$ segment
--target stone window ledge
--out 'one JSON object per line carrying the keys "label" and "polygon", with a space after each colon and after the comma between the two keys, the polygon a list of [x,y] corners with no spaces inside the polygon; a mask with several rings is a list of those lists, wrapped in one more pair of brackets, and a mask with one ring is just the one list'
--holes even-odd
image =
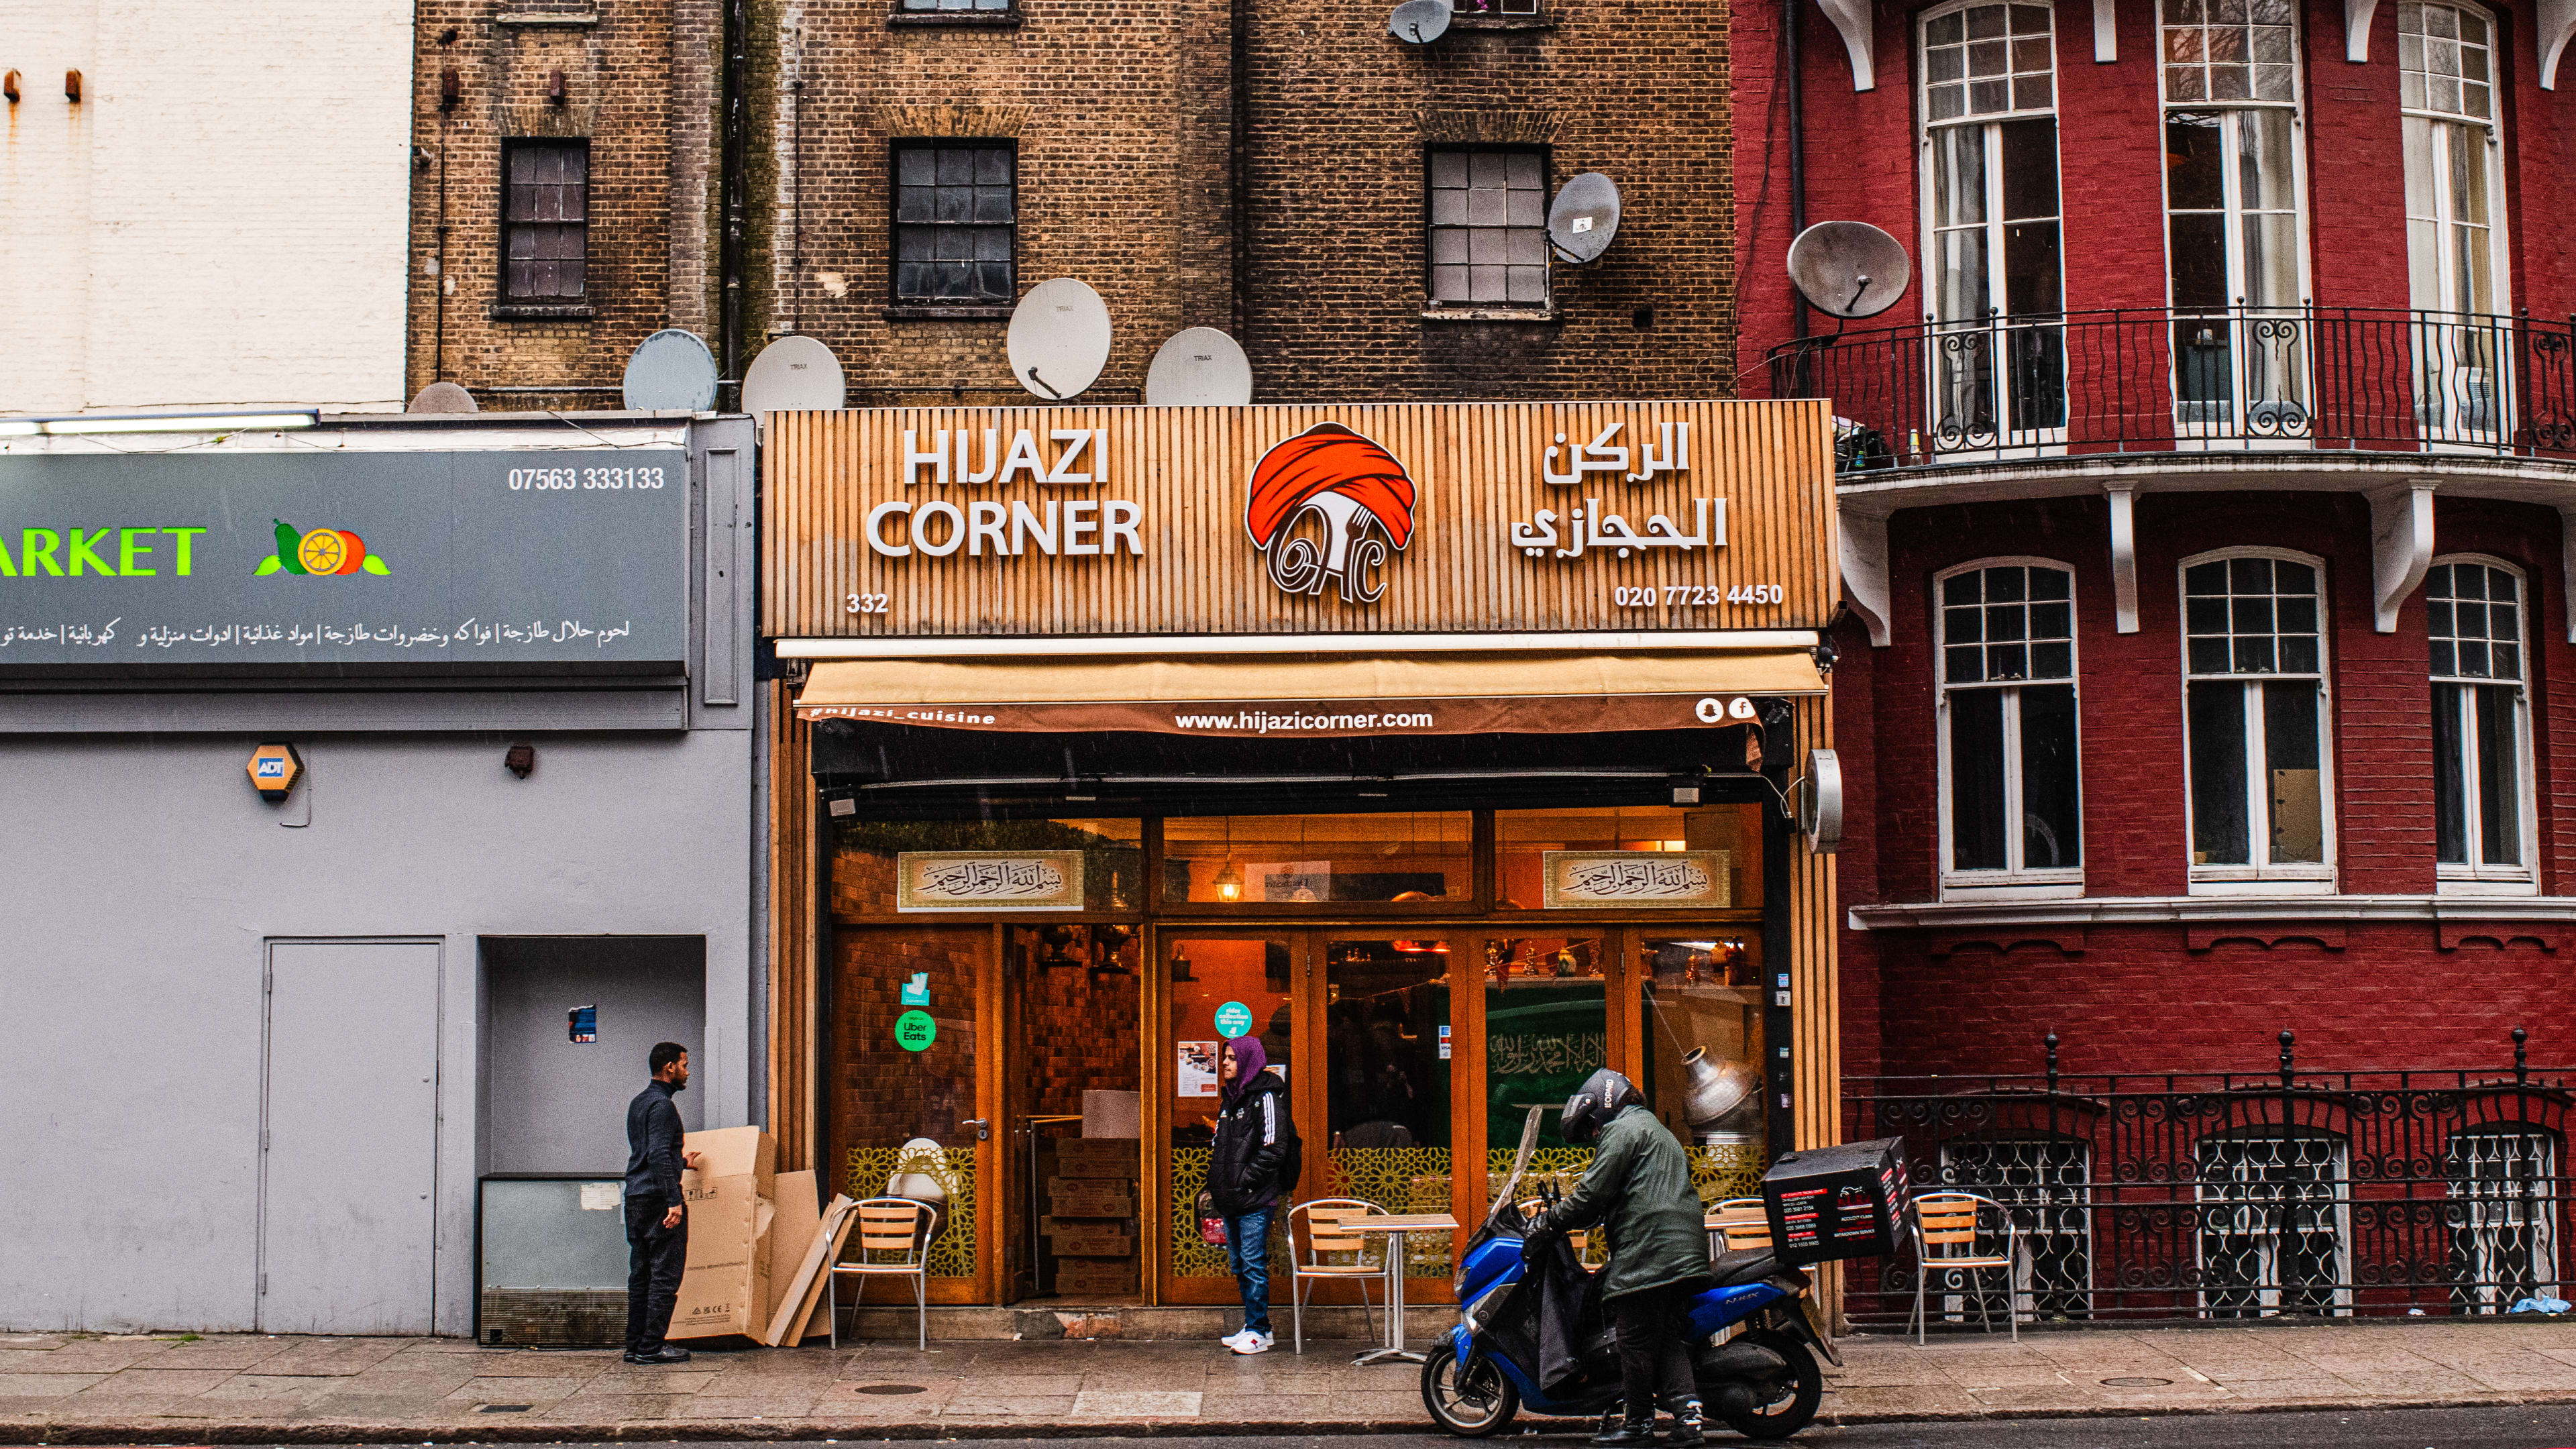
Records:
{"label": "stone window ledge", "polygon": [[595,314],[593,307],[587,303],[571,304],[541,304],[507,303],[491,305],[487,310],[487,319],[497,321],[514,321],[518,320],[541,321],[590,320]]}
{"label": "stone window ledge", "polygon": [[1015,9],[1004,11],[894,11],[887,16],[888,27],[938,27],[1007,29],[1021,27],[1024,17]]}
{"label": "stone window ledge", "polygon": [[1008,320],[1015,310],[1009,306],[955,305],[891,305],[882,309],[881,317],[888,321],[963,320]]}
{"label": "stone window ledge", "polygon": [[2051,901],[1943,901],[1851,906],[1846,921],[1854,929],[1875,931],[2011,925],[2126,925],[2240,920],[2387,921],[2533,921],[2563,925],[2576,915],[2576,899],[2565,897],[2464,897],[2440,895],[2236,895],[2232,896],[2098,897]]}
{"label": "stone window ledge", "polygon": [[1424,308],[1420,315],[1424,321],[1447,323],[1553,323],[1561,320],[1560,312],[1551,304],[1543,307],[1432,306]]}
{"label": "stone window ledge", "polygon": [[598,13],[534,11],[505,11],[494,16],[494,23],[503,27],[526,28],[585,28],[598,26],[600,18]]}
{"label": "stone window ledge", "polygon": [[1558,29],[1556,22],[1544,16],[1454,14],[1451,23],[1451,31],[1510,32],[1546,32]]}

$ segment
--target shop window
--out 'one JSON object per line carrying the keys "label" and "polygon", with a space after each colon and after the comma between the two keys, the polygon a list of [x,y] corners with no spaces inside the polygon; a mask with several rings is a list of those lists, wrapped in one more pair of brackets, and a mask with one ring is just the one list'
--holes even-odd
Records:
{"label": "shop window", "polygon": [[[1394,1212],[1447,1212],[1452,1206],[1451,1100],[1452,944],[1448,939],[1335,939],[1324,944],[1325,994],[1322,1069],[1326,1076],[1328,1178],[1324,1195],[1364,1199]],[[1450,1241],[1444,1234],[1419,1234],[1407,1238],[1407,1276],[1447,1278],[1450,1270]]]}
{"label": "shop window", "polygon": [[2315,1132],[2275,1132],[2202,1139],[2196,1146],[2198,1170],[2194,1187],[2203,1315],[2229,1319],[2295,1314],[2342,1314],[2350,1309],[2349,1180],[2347,1150],[2342,1138]]}
{"label": "shop window", "polygon": [[1640,990],[1640,1035],[1645,1044],[1643,1076],[1638,1084],[1655,1114],[1684,1146],[1704,1204],[1760,1195],[1760,1177],[1767,1164],[1767,1117],[1763,1087],[1764,1035],[1759,930],[1749,925],[1739,930],[1692,937],[1632,937]]}
{"label": "shop window", "polygon": [[1335,815],[1173,817],[1163,825],[1163,901],[1217,905],[1319,907],[1331,905],[1450,903],[1453,909],[1472,901],[1474,890],[1472,814],[1462,811]]}
{"label": "shop window", "polygon": [[2013,562],[1972,565],[1938,579],[1941,674],[1941,751],[1945,884],[1952,888],[2081,884],[2082,847],[2071,572],[2058,565]]}
{"label": "shop window", "polygon": [[[1942,1184],[1988,1197],[2007,1208],[2018,1236],[2010,1310],[2026,1321],[2082,1319],[2089,1316],[2092,1287],[2092,1243],[2089,1144],[2074,1139],[2034,1135],[1953,1142],[1941,1148]],[[1946,1297],[1944,1311],[1953,1319],[2000,1317],[2007,1308],[1997,1293],[1982,1307],[1966,1296],[1964,1274],[1960,1292]]]}
{"label": "shop window", "polygon": [[894,149],[894,234],[893,301],[903,305],[1009,306],[1017,297],[1015,277],[1016,177],[1014,149],[1009,142],[951,140],[898,143]]}
{"label": "shop window", "polygon": [[[1497,910],[1543,909],[1548,899],[1549,857],[1551,852],[1688,854],[1723,851],[1724,879],[1694,899],[1674,901],[1676,905],[1700,909],[1758,909],[1762,900],[1762,807],[1747,804],[1684,808],[1649,806],[1506,810],[1495,812]],[[1712,871],[1721,867],[1703,854],[1696,858]],[[1656,904],[1651,896],[1640,896],[1635,903],[1644,908]]]}
{"label": "shop window", "polygon": [[1427,155],[1429,204],[1429,297],[1434,306],[1453,305],[1539,309],[1549,304],[1549,250],[1546,233],[1546,152],[1537,148],[1433,148]]}
{"label": "shop window", "polygon": [[[1608,979],[1612,939],[1605,935],[1547,935],[1490,939],[1485,957],[1485,1086],[1489,1185],[1499,1187],[1507,1178],[1530,1106],[1560,1106],[1593,1072],[1609,1064]],[[1533,1193],[1532,1178],[1550,1178],[1569,1191],[1591,1160],[1591,1149],[1567,1144],[1558,1132],[1557,1113],[1545,1111],[1524,1194]]]}
{"label": "shop window", "polygon": [[2490,882],[2528,888],[2533,884],[2528,726],[2522,636],[2524,614],[2522,578],[2508,567],[2477,561],[2446,561],[2431,568],[2425,585],[2432,686],[2438,872],[2444,883]]}
{"label": "shop window", "polygon": [[2184,429],[2231,437],[2305,437],[2310,416],[2309,347],[2303,316],[2300,153],[2294,12],[2291,0],[2163,0],[2162,33],[2169,277],[2178,422]]}
{"label": "shop window", "polygon": [[907,821],[851,820],[831,826],[830,904],[832,915],[846,919],[884,918],[937,912],[1043,910],[1065,913],[1136,913],[1143,907],[1142,822],[1136,819],[1075,819],[1000,821]]}
{"label": "shop window", "polygon": [[2183,569],[2187,735],[2193,885],[2226,890],[2230,882],[2259,882],[2266,891],[2302,881],[2318,891],[2332,887],[2331,785],[2324,735],[2327,712],[2319,565],[2288,557],[2239,554],[2188,561]]}
{"label": "shop window", "polygon": [[[902,1177],[908,1194],[934,1201],[939,1215],[928,1258],[932,1279],[974,1279],[978,1274],[980,1251],[976,1200],[986,1184],[980,1173],[978,1058],[985,1038],[977,984],[993,942],[989,927],[913,924],[837,930],[831,937],[837,968],[830,1001],[835,1062],[828,1074],[831,1130],[839,1147],[835,1190],[856,1198],[883,1196]],[[927,1042],[899,1038],[901,1019],[917,1012],[933,1022]]]}
{"label": "shop window", "polygon": [[2418,314],[2411,337],[2419,423],[2433,440],[2491,444],[2509,432],[2501,416],[2512,393],[2504,374],[2510,356],[2496,332],[2497,278],[2509,275],[2499,200],[2503,196],[2500,111],[2496,95],[2496,29],[2483,10],[2468,4],[2413,3],[2400,4],[2398,38],[2411,304]]}
{"label": "shop window", "polygon": [[[1177,1278],[1229,1279],[1226,1248],[1202,1241],[1195,1206],[1210,1169],[1215,1119],[1222,1103],[1219,1054],[1230,1029],[1259,1040],[1268,1065],[1292,1083],[1299,1080],[1292,1000],[1298,943],[1288,938],[1193,937],[1166,933],[1161,936],[1170,1032],[1176,1054],[1169,1118],[1171,1192],[1168,1204],[1171,1275]],[[1239,1002],[1246,1010],[1250,1029],[1219,1019],[1219,1008]],[[1314,1123],[1299,1123],[1311,1159],[1318,1134]],[[1283,1212],[1273,1224],[1274,1244],[1285,1230]]]}
{"label": "shop window", "polygon": [[2063,273],[2052,10],[2043,4],[1983,3],[1932,11],[1921,23],[1928,286],[1935,330],[1932,427],[1937,450],[1987,449],[2060,442],[2066,417],[2063,311]]}
{"label": "shop window", "polygon": [[505,143],[505,189],[503,219],[503,301],[520,304],[572,304],[586,298],[588,141],[514,139]]}
{"label": "shop window", "polygon": [[2453,1308],[2464,1313],[2503,1314],[2524,1298],[2560,1296],[2555,1247],[2555,1225],[2561,1193],[2555,1176],[2555,1140],[2549,1133],[2526,1129],[2501,1128],[2457,1134],[2451,1139],[2448,1156]]}

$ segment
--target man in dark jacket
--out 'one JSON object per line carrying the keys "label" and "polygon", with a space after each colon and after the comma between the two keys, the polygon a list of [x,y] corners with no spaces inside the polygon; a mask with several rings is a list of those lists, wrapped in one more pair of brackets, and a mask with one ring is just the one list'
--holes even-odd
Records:
{"label": "man in dark jacket", "polygon": [[1238,1354],[1262,1354],[1274,1345],[1267,1304],[1269,1227],[1278,1197],[1293,1188],[1301,1163],[1301,1146],[1290,1114],[1285,1080],[1268,1070],[1265,1051],[1259,1039],[1247,1035],[1230,1040],[1220,1051],[1219,1073],[1223,1096],[1217,1120],[1207,1188],[1226,1227],[1229,1265],[1237,1278],[1244,1316],[1244,1328],[1222,1340]]}
{"label": "man in dark jacket", "polygon": [[1597,1142],[1592,1162],[1577,1187],[1542,1218],[1542,1231],[1563,1232],[1604,1224],[1612,1255],[1602,1281],[1602,1297],[1616,1336],[1623,1373],[1623,1423],[1594,1437],[1595,1445],[1627,1446],[1651,1443],[1658,1394],[1676,1420],[1668,1444],[1693,1445],[1702,1441],[1701,1407],[1680,1320],[1690,1298],[1706,1284],[1710,1264],[1703,1210],[1682,1148],[1623,1075],[1605,1068],[1595,1073],[1565,1106],[1559,1130],[1569,1143]]}
{"label": "man in dark jacket", "polygon": [[628,1106],[626,1124],[630,1152],[624,1185],[625,1226],[630,1248],[629,1308],[624,1360],[633,1364],[664,1364],[688,1361],[689,1351],[664,1342],[685,1265],[688,1240],[680,1170],[698,1166],[701,1155],[683,1148],[683,1126],[671,1097],[688,1085],[688,1052],[680,1044],[665,1042],[653,1046],[647,1060],[653,1078]]}

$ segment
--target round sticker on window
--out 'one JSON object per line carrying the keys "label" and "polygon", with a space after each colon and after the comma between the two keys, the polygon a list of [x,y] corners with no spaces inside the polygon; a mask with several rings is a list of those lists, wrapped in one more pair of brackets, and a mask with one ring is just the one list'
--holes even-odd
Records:
{"label": "round sticker on window", "polygon": [[1238,1001],[1229,1001],[1218,1007],[1214,1015],[1215,1025],[1221,1036],[1229,1040],[1245,1036],[1252,1028],[1252,1014],[1246,1005]]}
{"label": "round sticker on window", "polygon": [[927,1012],[915,1009],[902,1012],[896,1019],[894,1033],[898,1044],[905,1049],[918,1052],[925,1049],[936,1040],[936,1020]]}

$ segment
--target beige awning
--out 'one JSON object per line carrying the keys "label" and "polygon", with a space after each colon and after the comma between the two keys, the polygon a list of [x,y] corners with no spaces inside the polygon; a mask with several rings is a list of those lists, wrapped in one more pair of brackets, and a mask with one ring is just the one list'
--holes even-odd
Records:
{"label": "beige awning", "polygon": [[1820,695],[1827,686],[1809,650],[1776,648],[1609,653],[1523,651],[1407,656],[1218,655],[1181,658],[1090,657],[830,660],[817,662],[795,706],[800,717],[1005,731],[1127,730],[1214,736],[1300,736],[1512,732],[1592,732],[1734,725],[1754,718],[1749,696]]}

